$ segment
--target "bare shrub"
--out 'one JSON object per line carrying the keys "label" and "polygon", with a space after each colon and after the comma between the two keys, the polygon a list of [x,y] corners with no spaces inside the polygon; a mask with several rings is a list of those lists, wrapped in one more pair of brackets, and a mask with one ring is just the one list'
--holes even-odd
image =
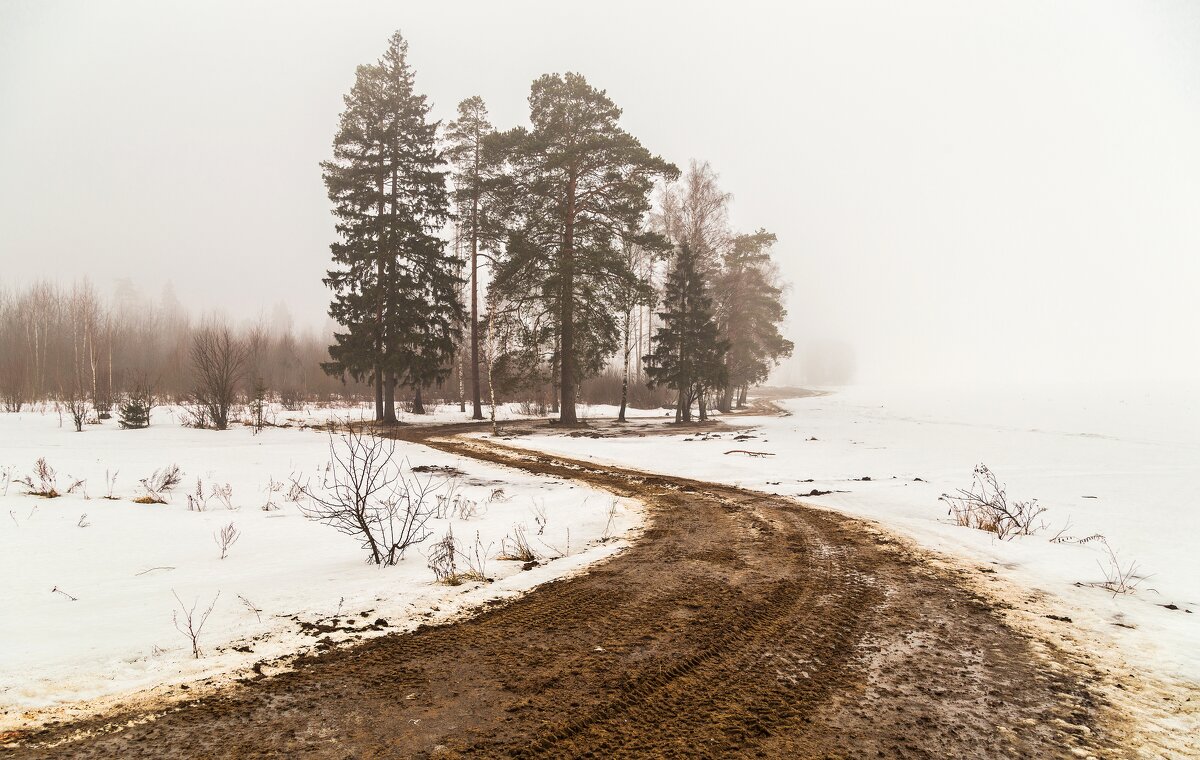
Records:
{"label": "bare shrub", "polygon": [[14,467],[0,467],[0,486],[4,489],[0,492],[0,496],[7,496],[10,485],[13,479]]}
{"label": "bare shrub", "polygon": [[545,416],[547,413],[547,406],[544,400],[526,400],[519,402],[516,406],[516,410],[518,414],[526,416]]}
{"label": "bare shrub", "polygon": [[151,504],[166,504],[165,495],[169,493],[182,482],[182,472],[177,465],[173,464],[161,469],[156,469],[150,476],[139,481],[146,491],[145,495],[136,499],[135,503]]}
{"label": "bare shrub", "polygon": [[406,549],[427,539],[431,533],[425,528],[437,509],[432,497],[437,489],[432,476],[425,479],[403,470],[394,460],[395,443],[354,429],[348,424],[345,432],[338,436],[330,435],[330,459],[320,491],[301,485],[302,492],[309,498],[309,505],[300,507],[306,517],[332,526],[341,532],[359,539],[368,556],[368,561],[379,565],[393,565],[403,558]]}
{"label": "bare shrub", "polygon": [[613,531],[615,521],[618,514],[619,506],[619,501],[615,498],[611,500],[607,513],[607,520],[605,529],[602,535],[601,541],[606,542],[614,538]]}
{"label": "bare shrub", "polygon": [[283,483],[274,480],[273,476],[269,476],[269,481],[266,487],[267,496],[266,501],[262,507],[262,511],[273,511],[279,508],[274,500],[276,495],[283,489]]}
{"label": "bare shrub", "polygon": [[427,556],[428,566],[433,571],[436,581],[448,585],[460,585],[462,581],[458,574],[456,564],[457,546],[450,527],[443,538],[433,544]]}
{"label": "bare shrub", "polygon": [[442,539],[436,542],[431,548],[427,558],[429,567],[433,572],[438,583],[454,586],[471,581],[486,582],[486,560],[491,547],[484,548],[477,531],[473,547],[465,548],[455,540],[451,527]]}
{"label": "bare shrub", "polygon": [[1102,588],[1111,592],[1115,595],[1133,593],[1147,577],[1139,573],[1140,567],[1137,562],[1133,561],[1122,563],[1114,549],[1105,538],[1101,536],[1097,538],[1103,546],[1105,551],[1103,559],[1097,561],[1104,576],[1104,580],[1087,584],[1094,587]]}
{"label": "bare shrub", "polygon": [[228,428],[230,409],[236,401],[237,384],[243,377],[249,357],[245,341],[236,338],[226,325],[208,325],[197,331],[193,337],[190,355],[196,380],[195,395],[196,401],[205,410],[208,422],[214,429],[223,430]]}
{"label": "bare shrub", "polygon": [[537,561],[538,557],[533,551],[526,535],[526,529],[524,525],[514,525],[513,534],[502,539],[501,552],[497,559],[504,560],[527,562]]}
{"label": "bare shrub", "polygon": [[87,420],[88,411],[89,407],[86,395],[82,392],[78,390],[72,390],[63,394],[61,405],[71,417],[76,432],[82,432],[83,426]]}
{"label": "bare shrub", "polygon": [[220,550],[220,559],[222,560],[226,558],[229,549],[240,537],[240,532],[236,529],[235,524],[231,522],[214,534],[214,540]]}
{"label": "bare shrub", "polygon": [[188,494],[187,498],[189,511],[204,512],[206,505],[206,500],[204,495],[202,482],[201,478],[197,477],[196,486],[194,494]]}
{"label": "bare shrub", "polygon": [[17,482],[27,487],[27,494],[47,498],[56,498],[61,495],[57,489],[57,475],[55,469],[49,465],[45,458],[41,457],[36,461],[34,473]]}
{"label": "bare shrub", "polygon": [[980,464],[973,470],[973,483],[970,489],[958,489],[958,496],[943,494],[940,499],[948,504],[950,513],[958,525],[995,533],[1001,540],[1008,540],[1019,535],[1031,535],[1045,527],[1044,523],[1035,520],[1046,511],[1036,500],[1009,502],[1004,485],[1000,484],[986,465]]}
{"label": "bare shrub", "polygon": [[223,485],[215,484],[211,487],[210,499],[216,499],[226,510],[233,511],[237,509],[232,503],[232,488],[231,484],[227,483]]}
{"label": "bare shrub", "polygon": [[538,528],[537,535],[542,536],[548,524],[548,516],[544,501],[540,502],[535,500],[533,504],[534,516],[534,521]]}
{"label": "bare shrub", "polygon": [[120,497],[114,495],[115,482],[119,471],[113,471],[110,476],[109,471],[106,469],[105,478],[106,493],[102,498],[109,500],[116,500]]}
{"label": "bare shrub", "polygon": [[198,597],[190,608],[185,605],[176,592],[171,590],[181,609],[172,612],[172,621],[177,630],[189,640],[194,658],[199,659],[202,654],[198,641],[203,628],[221,594],[219,590],[210,604],[197,619],[195,613],[198,602]]}

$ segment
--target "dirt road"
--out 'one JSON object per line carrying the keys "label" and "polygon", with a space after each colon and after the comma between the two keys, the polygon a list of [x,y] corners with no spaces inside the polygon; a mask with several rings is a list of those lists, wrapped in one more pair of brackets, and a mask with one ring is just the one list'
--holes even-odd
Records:
{"label": "dirt road", "polygon": [[[295,671],[238,686],[148,719],[133,713],[43,730],[8,754],[36,757],[277,757],[366,758],[415,757],[988,757],[1119,757],[1106,712],[1064,663],[1005,626],[991,605],[864,523],[778,498],[711,484],[610,468],[447,436],[455,430],[409,428],[400,436],[451,452],[548,475],[577,479],[649,505],[650,526],[628,551],[579,577],[556,582],[464,622],[386,637],[298,661]],[[48,747],[83,730],[90,738]]]}

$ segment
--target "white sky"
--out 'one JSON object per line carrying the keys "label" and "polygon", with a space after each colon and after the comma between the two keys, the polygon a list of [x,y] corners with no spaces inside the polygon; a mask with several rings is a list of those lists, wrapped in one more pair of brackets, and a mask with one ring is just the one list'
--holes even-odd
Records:
{"label": "white sky", "polygon": [[659,3],[486,3],[0,2],[0,284],[88,274],[103,292],[119,277],[132,277],[156,297],[167,280],[192,310],[221,309],[236,318],[252,317],[284,300],[300,325],[322,325],[329,295],[321,283],[333,227],[319,171],[356,64],[375,60],[394,28],[407,35],[418,84],[445,119],[464,96],[483,95],[501,129],[524,121],[529,82],[540,73],[579,70],[625,109],[624,125],[649,148],[684,167],[691,156],[709,160],[734,196],[733,221],[743,230],[764,226],[780,235],[777,252],[790,282],[793,339],[841,338],[855,344],[866,379],[943,380],[1001,374],[1036,380],[1200,376],[1200,3],[993,2]]}

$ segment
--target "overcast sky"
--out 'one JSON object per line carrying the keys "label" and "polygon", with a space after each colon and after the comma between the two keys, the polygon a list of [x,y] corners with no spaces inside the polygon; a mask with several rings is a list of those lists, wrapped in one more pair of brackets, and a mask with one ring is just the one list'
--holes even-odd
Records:
{"label": "overcast sky", "polygon": [[684,167],[691,157],[709,160],[734,198],[732,222],[743,231],[765,226],[779,235],[777,253],[789,282],[792,339],[843,339],[856,346],[864,379],[970,379],[989,374],[1066,379],[1200,375],[1200,3],[1008,2],[643,3],[495,2],[19,2],[0,0],[0,284],[86,275],[105,293],[118,277],[132,277],[156,298],[168,280],[192,311],[219,309],[239,320],[266,312],[282,299],[300,325],[322,325],[329,296],[321,283],[334,230],[317,163],[328,156],[337,117],[357,64],[376,60],[395,28],[408,38],[419,89],[429,95],[438,118],[449,118],[458,100],[479,93],[502,129],[525,121],[529,82],[544,72],[580,71],[624,108],[624,126],[652,150]]}

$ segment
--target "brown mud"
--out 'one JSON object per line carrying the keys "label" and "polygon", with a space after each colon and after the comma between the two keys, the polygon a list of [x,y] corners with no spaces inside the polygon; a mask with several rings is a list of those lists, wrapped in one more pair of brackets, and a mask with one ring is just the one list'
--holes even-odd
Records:
{"label": "brown mud", "polygon": [[647,505],[648,527],[629,549],[581,575],[552,583],[462,622],[383,637],[297,660],[292,671],[244,683],[152,715],[136,710],[58,725],[18,737],[0,756],[128,758],[257,757],[381,758],[422,757],[780,757],[993,758],[1120,757],[1118,719],[1065,656],[1007,626],[1000,609],[869,524],[781,498],[713,484],[518,451],[493,442],[452,437],[479,426],[397,429],[395,436],[453,453],[546,475],[575,479]]}

